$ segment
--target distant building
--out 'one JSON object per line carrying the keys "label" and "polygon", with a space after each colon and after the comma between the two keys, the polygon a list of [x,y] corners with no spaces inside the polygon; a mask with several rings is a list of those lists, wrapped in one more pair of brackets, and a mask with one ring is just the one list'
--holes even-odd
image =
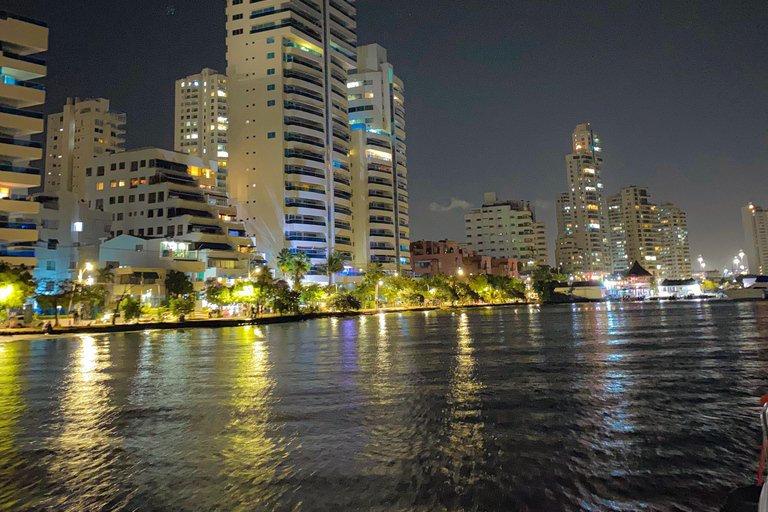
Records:
{"label": "distant building", "polygon": [[39,211],[39,204],[24,200],[30,188],[40,187],[41,181],[39,170],[30,167],[30,162],[41,159],[43,155],[42,145],[31,140],[31,136],[43,132],[44,114],[26,109],[45,104],[45,87],[37,81],[47,75],[46,62],[34,54],[48,51],[48,28],[44,23],[2,11],[0,15],[0,261],[9,264],[34,266],[36,262],[33,247],[39,236],[33,218]]}
{"label": "distant building", "polygon": [[692,270],[686,213],[670,202],[663,202],[659,209],[660,225],[662,246],[661,257],[661,276],[673,280],[682,280],[689,279],[692,275]]}
{"label": "distant building", "polygon": [[622,188],[618,194],[607,198],[608,216],[609,245],[611,252],[611,273],[616,274],[626,272],[629,268],[630,263],[637,261],[642,263],[643,267],[658,276],[661,272],[661,263],[662,245],[658,207],[650,202],[650,195],[647,188],[632,185]]}
{"label": "distant building", "polygon": [[577,125],[572,135],[573,152],[566,156],[566,163],[568,191],[558,196],[556,262],[563,272],[585,276],[596,276],[610,271],[611,267],[603,199],[602,165],[603,161],[601,142],[589,123]]}
{"label": "distant building", "polygon": [[411,262],[414,277],[427,277],[442,274],[450,276],[466,276],[482,274],[505,276],[519,278],[518,264],[517,260],[512,258],[495,258],[462,248],[454,240],[447,240],[429,241],[423,240],[415,241],[410,244]]}
{"label": "distant building", "polygon": [[48,116],[46,135],[46,155],[44,189],[47,194],[62,191],[74,192],[82,200],[85,192],[86,169],[92,166],[93,159],[99,157],[124,151],[125,134],[124,127],[126,120],[125,114],[111,111],[109,100],[102,98],[92,99],[68,98],[62,111]]}
{"label": "distant building", "polygon": [[228,124],[227,77],[213,69],[205,68],[199,73],[177,80],[175,86],[175,116],[174,147],[175,151],[209,160],[213,160],[218,162],[216,184],[219,189],[225,191],[227,185],[228,147]]}
{"label": "distant building", "polygon": [[483,205],[465,214],[465,232],[468,249],[480,255],[496,258],[511,258],[520,262],[523,272],[530,272],[536,264],[547,264],[548,258],[546,251],[546,230],[543,222],[537,222],[534,208],[530,202],[522,200],[510,201],[500,201],[494,192],[485,193]]}
{"label": "distant building", "polygon": [[750,204],[742,208],[742,221],[744,233],[744,251],[746,255],[747,266],[749,273],[759,275],[768,275],[768,212],[759,206],[749,203]]}

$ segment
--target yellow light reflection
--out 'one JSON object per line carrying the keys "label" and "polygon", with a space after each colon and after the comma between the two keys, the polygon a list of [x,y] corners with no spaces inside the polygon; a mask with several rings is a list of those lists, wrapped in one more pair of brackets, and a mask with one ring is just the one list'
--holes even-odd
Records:
{"label": "yellow light reflection", "polygon": [[19,488],[17,482],[18,477],[14,469],[18,466],[18,451],[14,441],[19,429],[18,425],[19,419],[25,408],[19,375],[21,355],[20,351],[21,343],[10,344],[5,348],[0,341],[0,482],[4,482],[3,488],[0,492],[0,509],[6,510],[3,506],[7,505],[9,510],[13,509],[18,497]]}

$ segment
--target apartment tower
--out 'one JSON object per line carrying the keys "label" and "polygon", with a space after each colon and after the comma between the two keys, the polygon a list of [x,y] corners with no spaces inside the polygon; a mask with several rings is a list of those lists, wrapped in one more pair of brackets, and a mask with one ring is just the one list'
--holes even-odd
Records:
{"label": "apartment tower", "polygon": [[607,199],[609,224],[609,246],[611,251],[612,273],[622,273],[630,269],[636,260],[642,267],[656,276],[660,276],[662,267],[661,257],[662,253],[662,245],[658,207],[650,202],[650,195],[647,188],[632,185],[621,189],[619,193]]}
{"label": "apartment tower", "polygon": [[85,169],[91,166],[94,158],[124,151],[125,134],[124,127],[126,120],[125,114],[111,111],[109,100],[102,98],[90,99],[68,98],[62,111],[48,116],[46,135],[46,153],[44,188],[46,193],[65,191],[72,192],[79,198],[83,198],[85,193]]}
{"label": "apartment tower", "polygon": [[691,262],[686,213],[670,202],[663,202],[659,209],[661,239],[662,243],[661,260],[662,277],[672,279],[689,279],[692,275],[692,266]]}
{"label": "apartment tower", "polygon": [[175,92],[175,117],[174,150],[207,160],[216,160],[218,164],[216,179],[217,187],[226,192],[227,167],[228,163],[227,138],[228,123],[227,80],[226,76],[210,68],[205,68],[198,74],[191,75],[176,81]]}
{"label": "apartment tower", "polygon": [[353,221],[350,161],[350,134],[347,93],[348,72],[356,67],[356,12],[353,0],[264,0],[256,4],[238,0],[227,0],[227,62],[229,117],[229,189],[241,218],[271,263],[280,250],[305,251],[311,259],[314,274],[320,277],[317,266],[324,263],[330,250],[343,251],[350,261],[355,261],[352,226]]}
{"label": "apartment tower", "polygon": [[355,256],[354,267],[364,267],[369,263],[380,263],[385,271],[410,273],[410,243],[404,97],[404,84],[394,73],[392,65],[387,62],[387,51],[376,43],[358,48],[356,73],[350,75],[348,84],[349,120],[351,131],[351,158],[353,201],[353,225]]}
{"label": "apartment tower", "polygon": [[37,241],[38,232],[32,219],[39,211],[39,204],[25,200],[28,189],[41,186],[40,170],[30,167],[30,162],[41,159],[43,155],[42,145],[31,140],[31,136],[43,132],[44,115],[27,109],[45,103],[45,88],[38,80],[46,76],[47,67],[45,61],[34,55],[48,50],[48,27],[42,22],[0,11],[0,261],[9,264],[35,266],[36,262],[33,245]]}
{"label": "apartment tower", "polygon": [[744,234],[744,251],[746,255],[748,270],[750,274],[764,275],[768,274],[768,212],[759,206],[749,203],[749,205],[742,208],[742,218]]}
{"label": "apartment tower", "polygon": [[548,258],[546,252],[546,230],[543,222],[536,222],[535,210],[530,202],[522,200],[500,201],[494,192],[484,194],[484,201],[481,207],[473,209],[465,215],[465,232],[467,243],[467,249],[477,252],[480,256],[488,256],[496,258],[512,258],[518,260],[520,273],[526,273],[532,271],[535,265],[547,264]]}
{"label": "apartment tower", "polygon": [[589,123],[577,125],[572,135],[572,153],[566,156],[567,182],[568,186],[567,199],[562,196],[558,198],[558,205],[569,210],[558,213],[557,260],[565,272],[585,276],[606,273],[610,268],[609,255],[606,250],[607,238],[606,224],[603,206],[602,157],[600,141]]}

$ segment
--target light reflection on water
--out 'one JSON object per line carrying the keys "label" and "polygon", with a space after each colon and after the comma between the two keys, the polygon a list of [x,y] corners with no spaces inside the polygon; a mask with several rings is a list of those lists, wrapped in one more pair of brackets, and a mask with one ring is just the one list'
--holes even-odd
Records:
{"label": "light reflection on water", "polygon": [[756,397],[768,391],[768,303],[680,303],[672,304],[611,304],[550,307],[507,307],[365,316],[270,326],[133,333],[0,344],[0,510],[524,510],[716,510],[726,489],[752,481],[759,434]]}

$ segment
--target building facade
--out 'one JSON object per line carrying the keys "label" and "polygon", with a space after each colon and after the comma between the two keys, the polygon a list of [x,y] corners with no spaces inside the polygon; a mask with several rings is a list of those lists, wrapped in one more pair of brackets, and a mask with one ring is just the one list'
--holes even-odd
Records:
{"label": "building facade", "polygon": [[48,116],[46,134],[46,156],[44,182],[44,189],[47,194],[63,191],[73,192],[80,198],[84,197],[85,189],[85,169],[90,166],[94,158],[121,152],[125,141],[124,126],[126,122],[125,114],[110,111],[110,101],[103,98],[92,99],[68,98],[62,111]]}
{"label": "building facade", "polygon": [[746,256],[748,272],[751,274],[764,275],[768,275],[768,211],[759,206],[750,203],[742,209],[742,221],[744,233],[744,251]]}
{"label": "building facade", "polygon": [[42,22],[0,11],[0,261],[13,265],[36,266],[34,247],[38,234],[33,218],[39,211],[39,204],[25,200],[28,189],[41,186],[40,171],[29,166],[30,162],[41,159],[43,155],[42,145],[31,140],[32,135],[44,132],[44,115],[28,109],[45,103],[45,87],[39,82],[47,73],[46,63],[37,54],[48,50],[48,27]]}
{"label": "building facade", "polygon": [[356,67],[356,11],[353,0],[305,0],[301,1],[265,0],[256,5],[240,0],[227,0],[227,67],[229,118],[229,190],[248,229],[271,262],[282,248],[306,252],[312,261],[312,273],[321,278],[318,266],[325,262],[329,251],[342,251],[350,262],[355,261],[352,230],[353,214],[350,163],[350,134],[347,91],[348,73]]}
{"label": "building facade", "polygon": [[111,215],[106,212],[90,209],[86,201],[78,198],[73,192],[59,191],[54,194],[43,193],[35,195],[31,200],[40,205],[40,212],[36,216],[39,234],[39,242],[35,250],[38,263],[33,275],[38,283],[40,293],[53,291],[56,281],[71,280],[78,280],[80,271],[90,262],[94,264],[99,261],[99,247],[102,240],[111,237]]}
{"label": "building facade", "polygon": [[674,280],[686,280],[692,277],[692,267],[688,234],[686,213],[670,202],[663,202],[659,208],[660,225],[662,246],[661,257],[661,273],[663,278]]}
{"label": "building facade", "polygon": [[355,267],[364,267],[370,263],[380,263],[386,272],[410,272],[410,242],[404,96],[404,84],[394,73],[392,65],[387,62],[387,51],[376,43],[358,48],[356,73],[350,75],[348,84],[349,120],[351,131],[351,157],[353,204],[353,222]]}
{"label": "building facade", "polygon": [[125,234],[142,238],[161,238],[171,242],[187,244],[187,249],[196,252],[196,257],[206,262],[205,278],[233,280],[248,277],[250,265],[263,261],[241,223],[234,221],[235,212],[227,203],[226,194],[216,188],[216,161],[207,161],[181,153],[153,148],[148,148],[111,155],[93,160],[93,167],[87,169],[86,200],[91,208],[112,214],[112,237]]}
{"label": "building facade", "polygon": [[191,75],[176,81],[175,88],[175,118],[174,147],[175,151],[199,157],[205,160],[214,160],[218,161],[217,174],[217,187],[223,191],[227,190],[228,149],[227,151],[228,127],[227,76],[212,69],[206,67],[198,74]]}
{"label": "building facade", "polygon": [[556,251],[557,264],[567,273],[581,275],[585,277],[603,274],[610,270],[610,256],[607,249],[607,234],[603,198],[602,166],[603,162],[601,143],[590,123],[577,125],[572,135],[572,153],[566,156],[566,164],[568,192],[558,197],[557,205],[565,210],[558,212],[558,229]]}
{"label": "building facade", "polygon": [[410,246],[412,261],[412,269],[414,277],[421,278],[443,274],[455,277],[483,274],[503,276],[518,278],[518,261],[512,258],[494,257],[479,254],[463,247],[455,241],[446,239],[438,241],[421,240],[412,242]]}
{"label": "building facade", "polygon": [[486,193],[482,207],[473,209],[465,215],[465,232],[468,249],[482,255],[498,258],[511,258],[519,261],[522,274],[531,271],[537,264],[545,264],[549,260],[545,251],[542,255],[541,250],[546,251],[546,230],[543,222],[536,222],[535,210],[531,203],[523,200],[507,201],[500,201],[495,193]]}
{"label": "building facade", "polygon": [[611,272],[615,274],[626,272],[635,261],[639,262],[643,267],[657,277],[661,275],[662,263],[662,242],[658,207],[650,202],[650,195],[647,188],[632,185],[627,187],[623,187],[618,194],[607,198],[609,223],[609,246],[612,252],[612,263]]}

